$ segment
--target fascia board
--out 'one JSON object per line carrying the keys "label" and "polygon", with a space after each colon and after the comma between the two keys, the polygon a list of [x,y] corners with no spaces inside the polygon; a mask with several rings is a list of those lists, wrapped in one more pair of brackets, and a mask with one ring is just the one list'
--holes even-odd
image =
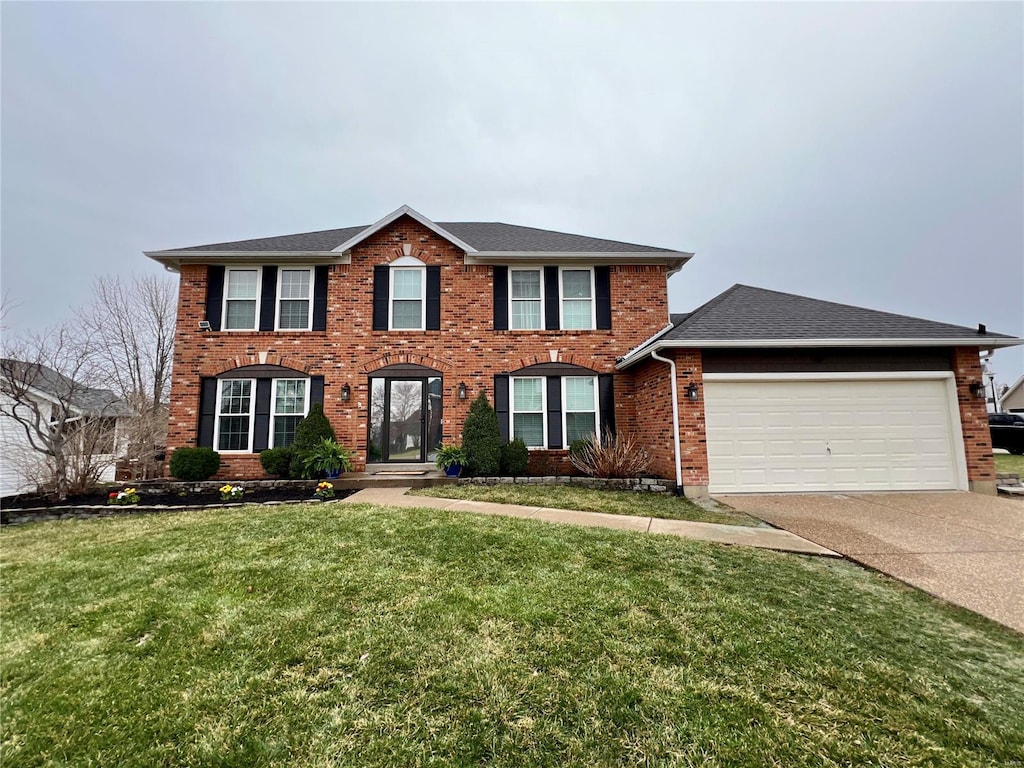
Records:
{"label": "fascia board", "polygon": [[465,261],[466,265],[484,265],[508,263],[536,264],[571,263],[580,262],[590,264],[599,264],[666,265],[671,275],[677,272],[694,255],[680,252],[651,253],[647,252],[550,252],[516,251],[479,251],[472,254],[467,254]]}
{"label": "fascia board", "polygon": [[477,250],[407,205],[403,206],[371,225],[332,250],[338,253],[344,253],[404,215],[408,215],[419,223],[467,253],[475,253]]}
{"label": "fascia board", "polygon": [[990,338],[961,338],[938,339],[873,339],[869,338],[851,339],[830,339],[826,338],[808,339],[748,340],[667,340],[659,341],[645,348],[638,349],[626,355],[615,367],[620,370],[628,367],[643,359],[653,350],[668,349],[713,349],[746,348],[750,349],[771,348],[836,348],[881,347],[891,348],[908,347],[959,347],[1000,348],[1023,345],[1024,339],[1010,337]]}
{"label": "fascia board", "polygon": [[222,263],[226,264],[249,263],[308,263],[351,264],[350,254],[342,254],[331,251],[148,251],[144,255],[176,271],[184,264],[213,264]]}

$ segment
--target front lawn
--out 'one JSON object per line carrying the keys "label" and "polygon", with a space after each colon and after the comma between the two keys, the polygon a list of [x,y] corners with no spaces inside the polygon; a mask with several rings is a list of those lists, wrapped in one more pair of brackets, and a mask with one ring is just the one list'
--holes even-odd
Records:
{"label": "front lawn", "polygon": [[681,539],[439,511],[354,505],[263,507],[30,525],[0,531],[2,765],[445,766],[696,766],[1011,765],[1024,753],[1024,637],[846,562],[719,546]]}
{"label": "front lawn", "polygon": [[412,490],[409,494],[444,498],[461,499],[608,513],[746,526],[760,526],[762,521],[710,500],[707,507],[703,507],[688,499],[662,493],[596,490],[574,485],[501,484],[493,485],[447,485]]}
{"label": "front lawn", "polygon": [[994,456],[996,471],[1002,473],[1014,473],[1020,475],[1024,480],[1024,455],[1000,454],[995,454]]}

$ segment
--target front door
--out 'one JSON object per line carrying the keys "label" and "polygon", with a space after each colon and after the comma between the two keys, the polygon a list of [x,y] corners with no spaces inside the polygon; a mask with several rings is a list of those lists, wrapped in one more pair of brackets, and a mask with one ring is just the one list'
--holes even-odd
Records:
{"label": "front door", "polygon": [[369,461],[376,462],[421,463],[433,460],[436,449],[441,441],[441,377],[413,378],[371,378],[370,417],[368,443]]}

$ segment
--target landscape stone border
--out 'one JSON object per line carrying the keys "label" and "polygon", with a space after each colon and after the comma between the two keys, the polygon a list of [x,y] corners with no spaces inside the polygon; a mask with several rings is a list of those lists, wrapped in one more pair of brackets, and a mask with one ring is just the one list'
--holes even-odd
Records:
{"label": "landscape stone border", "polygon": [[495,485],[512,484],[535,485],[565,485],[580,486],[600,490],[615,490],[656,493],[665,493],[674,491],[676,486],[658,478],[598,478],[575,476],[518,476],[516,477],[482,477],[460,478],[457,484],[470,485]]}

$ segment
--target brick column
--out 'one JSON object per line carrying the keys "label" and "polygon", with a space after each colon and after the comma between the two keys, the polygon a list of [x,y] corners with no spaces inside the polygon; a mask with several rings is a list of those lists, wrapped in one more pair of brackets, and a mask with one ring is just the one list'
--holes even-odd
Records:
{"label": "brick column", "polygon": [[[676,363],[679,413],[680,449],[684,495],[688,497],[703,497],[708,495],[709,474],[706,441],[702,355],[700,350],[676,350],[672,353]],[[692,402],[687,395],[687,389],[692,382],[698,386],[698,399]]]}
{"label": "brick column", "polygon": [[987,413],[986,400],[971,393],[970,384],[984,381],[978,347],[959,347],[954,350],[954,367],[957,394],[970,490],[991,495],[996,495],[996,478]]}

